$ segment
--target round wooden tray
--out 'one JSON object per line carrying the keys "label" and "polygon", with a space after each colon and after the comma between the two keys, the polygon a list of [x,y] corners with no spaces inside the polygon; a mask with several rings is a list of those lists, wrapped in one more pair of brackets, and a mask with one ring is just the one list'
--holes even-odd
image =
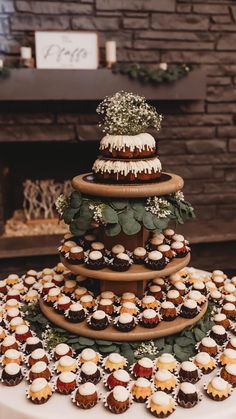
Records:
{"label": "round wooden tray", "polygon": [[78,190],[82,193],[93,196],[110,197],[129,198],[133,198],[153,196],[159,196],[168,194],[179,191],[183,188],[184,183],[183,179],[179,176],[171,173],[165,173],[163,172],[158,182],[154,182],[139,184],[117,184],[97,182],[95,181],[92,173],[88,173],[77,176],[72,179],[72,185],[75,190]]}
{"label": "round wooden tray", "polygon": [[93,270],[88,268],[84,265],[75,265],[69,264],[65,258],[61,257],[62,263],[72,272],[77,275],[82,275],[80,276],[91,278],[108,281],[144,281],[153,279],[159,277],[165,277],[180,270],[186,266],[187,266],[190,260],[190,254],[189,254],[183,258],[177,258],[170,262],[166,266],[163,270],[155,271],[149,269],[142,265],[133,264],[128,271],[124,272],[119,272],[113,271],[108,268],[104,268],[100,270]]}
{"label": "round wooden tray", "polygon": [[74,334],[91,338],[112,341],[142,341],[170,335],[177,333],[189,326],[194,324],[200,320],[206,312],[208,304],[207,302],[203,305],[198,315],[192,319],[185,319],[181,317],[176,318],[173,322],[168,322],[162,321],[159,325],[152,329],[148,329],[137,325],[134,330],[127,333],[120,332],[110,325],[104,330],[100,331],[96,331],[89,328],[86,321],[76,324],[68,322],[63,315],[56,313],[54,309],[46,305],[42,299],[40,299],[40,308],[44,315],[53,323],[57,326],[66,330]]}

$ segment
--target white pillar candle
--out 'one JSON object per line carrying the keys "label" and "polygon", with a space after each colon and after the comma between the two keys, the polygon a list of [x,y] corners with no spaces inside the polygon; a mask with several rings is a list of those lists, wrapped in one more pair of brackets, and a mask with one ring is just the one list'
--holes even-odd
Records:
{"label": "white pillar candle", "polygon": [[26,59],[27,60],[32,58],[32,49],[29,47],[24,47],[24,46],[20,48],[21,57],[22,59]]}
{"label": "white pillar candle", "polygon": [[3,59],[0,59],[0,68],[3,68]]}
{"label": "white pillar candle", "polygon": [[106,55],[106,62],[111,64],[112,63],[116,63],[117,60],[116,55],[116,41],[107,41],[105,45]]}

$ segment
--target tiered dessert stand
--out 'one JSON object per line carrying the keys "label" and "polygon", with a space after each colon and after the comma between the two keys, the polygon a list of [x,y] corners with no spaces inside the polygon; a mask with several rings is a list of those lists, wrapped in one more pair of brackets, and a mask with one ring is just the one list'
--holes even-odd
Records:
{"label": "tiered dessert stand", "polygon": [[[61,258],[64,265],[72,272],[76,275],[79,275],[99,281],[101,291],[110,290],[118,295],[130,291],[141,297],[144,293],[148,281],[160,277],[164,278],[178,271],[187,266],[190,260],[190,253],[182,258],[176,258],[167,264],[165,268],[161,270],[150,270],[143,265],[133,264],[128,271],[122,272],[115,272],[108,268],[104,268],[100,270],[93,270],[88,268],[85,264],[79,265],[70,264],[65,258]],[[207,302],[202,306],[198,316],[192,319],[185,319],[178,316],[174,321],[168,322],[163,321],[154,328],[148,329],[137,325],[133,330],[128,333],[124,333],[117,330],[110,324],[105,330],[97,331],[91,330],[85,321],[77,324],[72,324],[65,320],[64,316],[57,314],[54,309],[49,307],[41,300],[40,302],[41,310],[48,319],[58,326],[71,332],[79,335],[98,339],[116,341],[130,341],[147,340],[177,333],[189,326],[196,323],[205,313],[207,309]],[[168,173],[162,173],[160,180],[158,182],[138,184],[107,184],[95,181],[92,173],[77,176],[71,181],[74,188],[82,193],[90,196],[109,197],[122,199],[127,198],[140,198],[165,195],[176,192],[182,189],[184,183],[182,178],[174,174]],[[102,230],[100,239],[108,250],[117,243],[123,245],[128,251],[140,246],[144,248],[149,232],[143,227],[139,233],[131,236],[126,235],[122,233],[114,237],[108,237]]]}

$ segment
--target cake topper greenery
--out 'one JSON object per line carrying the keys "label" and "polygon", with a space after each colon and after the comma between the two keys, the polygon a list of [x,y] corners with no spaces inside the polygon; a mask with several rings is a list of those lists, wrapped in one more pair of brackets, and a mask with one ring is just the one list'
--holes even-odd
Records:
{"label": "cake topper greenery", "polygon": [[134,199],[124,200],[126,199],[102,198],[94,197],[83,195],[78,191],[74,191],[68,198],[61,194],[56,203],[56,208],[62,220],[70,226],[71,233],[77,236],[82,236],[91,228],[91,224],[95,224],[104,229],[107,236],[116,236],[122,231],[128,235],[133,235],[138,233],[143,225],[148,231],[160,232],[167,227],[172,220],[182,224],[189,219],[194,218],[194,210],[190,203],[186,201],[182,192],[167,195],[160,197],[152,197],[141,199]]}
{"label": "cake topper greenery", "polygon": [[97,112],[101,117],[101,121],[99,125],[105,133],[112,135],[134,135],[144,133],[149,128],[154,128],[159,132],[161,124],[162,117],[153,106],[147,103],[144,97],[131,93],[122,91],[116,93],[112,96],[107,97],[97,106]]}

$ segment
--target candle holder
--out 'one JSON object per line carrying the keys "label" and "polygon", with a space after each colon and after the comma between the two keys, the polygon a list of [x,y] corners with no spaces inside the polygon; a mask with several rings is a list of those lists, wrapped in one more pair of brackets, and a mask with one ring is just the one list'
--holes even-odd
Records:
{"label": "candle holder", "polygon": [[109,69],[111,69],[113,64],[114,64],[117,62],[116,53],[116,42],[114,41],[107,41],[105,45],[106,61],[106,67]]}
{"label": "candle holder", "polygon": [[32,51],[31,47],[26,47],[24,46],[20,48],[21,57],[20,58],[20,67],[25,68],[33,68],[35,67],[35,63],[33,58],[32,57]]}

